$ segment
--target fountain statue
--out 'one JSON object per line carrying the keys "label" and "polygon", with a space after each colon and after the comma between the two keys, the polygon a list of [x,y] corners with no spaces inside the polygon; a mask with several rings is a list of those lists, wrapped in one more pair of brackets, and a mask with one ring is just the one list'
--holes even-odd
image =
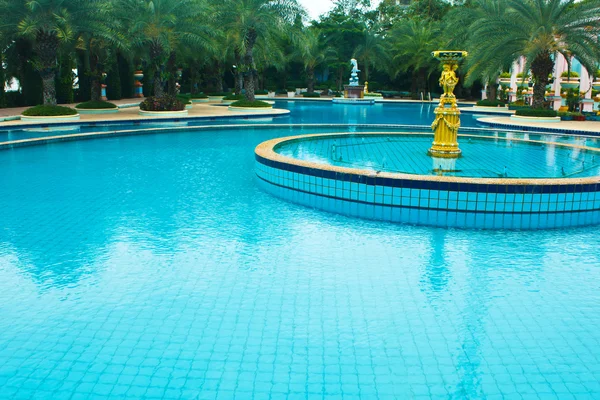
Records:
{"label": "fountain statue", "polygon": [[460,112],[457,106],[456,97],[453,92],[459,80],[455,72],[458,67],[458,62],[469,54],[465,51],[435,51],[431,55],[443,63],[443,71],[439,80],[440,85],[443,89],[439,104],[434,112],[436,117],[432,125],[434,133],[434,140],[432,146],[429,150],[429,155],[438,158],[457,158],[461,156],[461,151],[458,146],[457,138],[458,130],[460,126]]}
{"label": "fountain statue", "polygon": [[360,71],[358,68],[358,64],[356,59],[351,59],[351,63],[352,67],[350,80],[348,85],[344,85],[344,98],[334,98],[333,101],[335,103],[352,104],[374,104],[375,100],[372,98],[364,98],[365,90],[365,85],[359,85],[359,79],[358,74]]}
{"label": "fountain statue", "polygon": [[358,74],[360,71],[358,68],[357,60],[355,59],[351,59],[352,70],[351,71],[351,76],[349,82],[349,86],[359,86],[359,81]]}

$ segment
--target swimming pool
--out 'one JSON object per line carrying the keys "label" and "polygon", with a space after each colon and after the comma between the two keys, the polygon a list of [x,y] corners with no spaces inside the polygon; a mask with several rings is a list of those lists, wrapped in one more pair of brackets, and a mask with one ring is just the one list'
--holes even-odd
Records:
{"label": "swimming pool", "polygon": [[600,362],[597,350],[600,340],[599,290],[600,264],[598,228],[540,231],[483,231],[431,228],[375,222],[330,214],[278,200],[256,187],[253,147],[270,138],[332,129],[245,127],[241,129],[195,130],[38,146],[0,152],[0,311],[0,398],[26,398],[360,398],[596,398],[600,396]]}

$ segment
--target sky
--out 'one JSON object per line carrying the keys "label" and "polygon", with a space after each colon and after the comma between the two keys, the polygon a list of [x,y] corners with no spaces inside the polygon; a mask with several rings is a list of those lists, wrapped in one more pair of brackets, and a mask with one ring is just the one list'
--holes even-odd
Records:
{"label": "sky", "polygon": [[[317,19],[320,15],[325,13],[331,9],[333,5],[333,0],[298,0],[307,10],[311,19]],[[372,1],[372,5],[376,5],[379,1],[375,0],[376,1]]]}

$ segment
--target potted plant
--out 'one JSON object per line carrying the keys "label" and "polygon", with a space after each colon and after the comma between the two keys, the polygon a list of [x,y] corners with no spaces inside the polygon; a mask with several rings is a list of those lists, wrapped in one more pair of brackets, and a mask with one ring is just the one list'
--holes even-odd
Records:
{"label": "potted plant", "polygon": [[593,90],[600,91],[600,69],[598,70],[597,70],[595,74],[595,78],[593,82],[592,81],[592,86]]}
{"label": "potted plant", "polygon": [[529,86],[529,82],[530,78],[529,74],[523,73],[518,73],[516,77],[517,79],[517,86],[520,88],[528,88]]}
{"label": "potted plant", "polygon": [[288,98],[292,98],[295,97],[296,92],[295,88],[291,87],[289,87],[288,86],[287,91]]}
{"label": "potted plant", "polygon": [[511,80],[511,73],[509,72],[502,72],[499,77],[499,81],[500,85],[504,88],[508,88],[510,86]]}
{"label": "potted plant", "polygon": [[561,75],[561,88],[566,90],[571,89],[575,89],[579,87],[579,75],[577,72],[571,71],[564,71]]}

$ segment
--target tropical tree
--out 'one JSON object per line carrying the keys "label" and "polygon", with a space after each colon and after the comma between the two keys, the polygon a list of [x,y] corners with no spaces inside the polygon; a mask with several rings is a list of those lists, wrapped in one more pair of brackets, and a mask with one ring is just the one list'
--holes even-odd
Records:
{"label": "tropical tree", "polygon": [[394,77],[401,72],[412,70],[413,80],[411,91],[414,93],[424,93],[427,89],[427,80],[433,71],[437,68],[438,64],[431,55],[432,51],[440,49],[442,44],[440,25],[436,22],[422,19],[418,20],[409,19],[400,21],[393,26],[389,36],[390,51],[393,55],[393,65],[390,71]]}
{"label": "tropical tree", "polygon": [[383,37],[377,30],[377,28],[371,29],[366,28],[363,33],[363,41],[358,45],[354,51],[354,56],[360,63],[363,67],[366,81],[369,81],[369,73],[371,67],[379,66],[382,71],[386,66],[389,61],[389,54]]}
{"label": "tropical tree", "polygon": [[298,14],[305,13],[296,0],[225,0],[220,7],[220,19],[226,31],[235,31],[239,36],[239,40],[236,46],[238,54],[242,57],[242,71],[244,75],[244,84],[246,91],[246,97],[248,101],[255,101],[255,81],[257,73],[254,57],[254,48],[258,40],[267,41],[273,41],[285,28],[287,24],[291,24]]}
{"label": "tropical tree", "polygon": [[522,56],[526,59],[526,70],[530,68],[534,82],[532,107],[543,108],[545,88],[553,71],[555,57],[561,53],[569,60],[571,56],[576,57],[588,71],[594,71],[600,56],[600,0],[590,0],[581,3],[571,0],[478,0],[478,7],[493,12],[485,13],[471,25],[469,48],[471,52],[469,63],[469,74],[476,77],[488,74],[490,70],[499,70],[505,65],[509,65]]}
{"label": "tropical tree", "polygon": [[4,23],[0,29],[5,30],[13,28],[12,34],[25,36],[33,41],[36,58],[33,62],[43,81],[43,101],[45,105],[56,105],[56,96],[55,79],[57,67],[58,52],[61,44],[71,41],[76,37],[77,32],[89,26],[97,26],[101,24],[110,6],[108,0],[7,0],[2,6]]}
{"label": "tropical tree", "polygon": [[[210,25],[210,8],[204,0],[122,0],[120,3],[123,25],[129,28],[128,35],[132,46],[144,50],[154,72],[153,80],[154,94],[158,98],[164,96],[164,83],[173,73],[172,68],[178,47],[183,45],[195,47],[200,51],[210,49],[214,46],[215,28]],[[167,60],[171,65],[171,70],[167,71]]]}
{"label": "tropical tree", "polygon": [[333,50],[329,45],[326,39],[321,39],[319,31],[313,28],[308,28],[303,31],[295,41],[295,51],[291,57],[296,59],[303,64],[307,75],[307,89],[308,93],[314,93],[315,70],[319,65],[328,63],[333,60],[335,54]]}

